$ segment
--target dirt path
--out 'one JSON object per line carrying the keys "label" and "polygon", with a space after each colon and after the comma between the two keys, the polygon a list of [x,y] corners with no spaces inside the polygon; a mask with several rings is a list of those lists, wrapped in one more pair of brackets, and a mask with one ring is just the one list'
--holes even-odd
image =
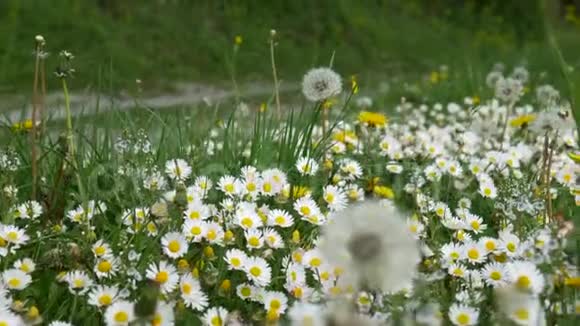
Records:
{"label": "dirt path", "polygon": [[[177,85],[174,93],[138,98],[139,106],[144,106],[156,109],[160,109],[184,105],[193,105],[204,102],[209,105],[216,105],[235,97],[235,93],[230,89],[221,88],[203,84],[189,83]],[[136,107],[136,98],[128,96],[115,97],[87,92],[79,92],[71,94],[71,111],[74,116],[95,114],[98,108],[99,114],[113,109],[118,110],[130,110]],[[11,123],[30,118],[32,113],[32,104],[22,105],[30,101],[28,97],[20,96],[4,101],[0,101],[0,123]],[[46,114],[54,120],[65,118],[64,98],[61,93],[52,93],[46,96]],[[240,92],[244,98],[270,96],[273,92],[271,84],[264,84],[254,83],[240,87]],[[299,90],[298,84],[281,84],[280,92],[290,92]],[[11,108],[24,106],[24,109],[11,109]]]}

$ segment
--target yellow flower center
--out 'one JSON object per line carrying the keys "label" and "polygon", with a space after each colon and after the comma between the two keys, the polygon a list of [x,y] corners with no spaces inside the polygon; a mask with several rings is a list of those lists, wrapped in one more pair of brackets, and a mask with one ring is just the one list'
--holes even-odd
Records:
{"label": "yellow flower center", "polygon": [[155,280],[159,283],[164,283],[168,281],[169,276],[168,272],[164,271],[159,271],[161,272],[158,272],[155,278]]}
{"label": "yellow flower center", "polygon": [[302,206],[300,209],[300,211],[303,215],[307,216],[311,214],[311,211],[309,207],[307,206]]}
{"label": "yellow flower center", "polygon": [[519,320],[526,321],[529,319],[529,312],[527,309],[523,308],[519,308],[514,312],[514,316]]}
{"label": "yellow flower center", "polygon": [[189,215],[190,219],[199,219],[201,215],[199,212],[200,211],[191,211]]}
{"label": "yellow flower center", "polygon": [[30,266],[24,263],[20,266],[20,270],[26,273],[30,272],[30,268],[31,270]]}
{"label": "yellow flower center", "polygon": [[263,191],[267,193],[271,192],[272,188],[272,185],[269,183],[264,183],[263,187]]}
{"label": "yellow flower center", "polygon": [[152,320],[152,326],[158,326],[162,325],[163,320],[161,315],[159,314],[155,314],[154,318]]}
{"label": "yellow flower center", "polygon": [[192,286],[188,283],[184,283],[181,288],[182,292],[183,293],[187,295],[189,295],[190,294],[192,290]]}
{"label": "yellow flower center", "polygon": [[104,246],[100,246],[95,248],[94,252],[96,255],[97,256],[103,256],[106,252],[106,248]]}
{"label": "yellow flower center", "polygon": [[103,306],[107,306],[111,304],[112,302],[112,298],[111,296],[107,294],[102,294],[98,299],[99,304]]}
{"label": "yellow flower center", "polygon": [[258,238],[254,236],[252,237],[250,237],[248,241],[249,245],[253,247],[258,247],[260,243]]}
{"label": "yellow flower center", "polygon": [[490,274],[490,278],[493,280],[497,281],[501,279],[501,273],[497,271],[492,271]]}
{"label": "yellow flower center", "polygon": [[11,232],[8,232],[7,236],[8,240],[13,241],[14,241],[18,240],[18,233],[14,231],[9,231]]}
{"label": "yellow flower center", "polygon": [[490,188],[485,188],[484,190],[484,194],[487,196],[490,196],[492,192]]}
{"label": "yellow flower center", "polygon": [[515,252],[516,248],[516,245],[515,244],[510,242],[511,243],[508,243],[506,247],[509,250],[507,251],[514,252]]}
{"label": "yellow flower center", "polygon": [[310,266],[314,267],[318,267],[320,266],[322,262],[320,258],[314,258],[310,260]]}
{"label": "yellow flower center", "polygon": [[249,297],[251,294],[251,289],[248,287],[243,287],[240,292],[241,292],[242,296],[247,297]]}
{"label": "yellow flower center", "polygon": [[251,268],[250,269],[250,274],[254,276],[255,277],[256,277],[260,276],[262,272],[260,268],[256,266],[255,266]]}
{"label": "yellow flower center", "polygon": [[177,253],[180,249],[181,246],[180,245],[179,241],[175,240],[173,240],[169,242],[168,247],[169,251],[173,253]]}
{"label": "yellow flower center", "polygon": [[270,303],[270,309],[277,310],[281,307],[281,302],[279,300],[275,299],[273,299]]}
{"label": "yellow flower center", "polygon": [[471,259],[476,260],[478,259],[480,255],[477,249],[473,248],[468,250],[468,257]]}
{"label": "yellow flower center", "polygon": [[256,184],[254,183],[249,183],[246,185],[246,189],[250,192],[254,192],[256,189]]}
{"label": "yellow flower center", "polygon": [[226,192],[230,193],[234,192],[234,185],[232,184],[228,184],[224,187],[226,191]]}
{"label": "yellow flower center", "polygon": [[485,246],[488,251],[492,251],[496,249],[496,245],[494,241],[487,241],[485,244]]}
{"label": "yellow flower center", "polygon": [[115,313],[114,317],[114,321],[120,323],[124,323],[128,321],[129,317],[127,313],[123,311],[118,311],[120,312]]}
{"label": "yellow flower center", "polygon": [[478,231],[480,228],[480,223],[477,221],[472,221],[471,224],[470,224],[473,230]]}
{"label": "yellow flower center", "polygon": [[220,317],[218,316],[214,316],[211,320],[211,325],[214,326],[220,326],[222,325],[222,321]]}
{"label": "yellow flower center", "polygon": [[85,283],[83,279],[75,279],[73,282],[73,287],[76,288],[80,288],[84,287]]}
{"label": "yellow flower center", "polygon": [[282,216],[277,216],[275,219],[275,223],[279,225],[284,224],[285,222],[285,218]]}
{"label": "yellow flower center", "polygon": [[202,231],[201,228],[202,227],[197,226],[193,226],[190,230],[191,234],[195,236],[196,236],[200,235]]}
{"label": "yellow flower center", "polygon": [[328,194],[325,196],[325,200],[329,203],[335,202],[334,201],[334,195],[332,194]]}
{"label": "yellow flower center", "polygon": [[16,278],[12,278],[7,282],[8,284],[11,288],[15,288],[19,287],[21,283],[20,279]]}
{"label": "yellow flower center", "polygon": [[252,228],[253,224],[253,223],[252,219],[248,217],[244,217],[241,222],[242,226],[245,226],[247,228]]}
{"label": "yellow flower center", "polygon": [[457,316],[456,320],[459,325],[468,325],[470,321],[470,317],[469,315],[464,313],[461,313]]}
{"label": "yellow flower center", "polygon": [[107,273],[112,269],[112,265],[109,261],[105,260],[100,262],[99,263],[97,266],[98,271],[102,273]]}
{"label": "yellow flower center", "polygon": [[450,257],[454,260],[460,259],[458,258],[460,257],[459,253],[455,252],[452,252],[450,255]]}
{"label": "yellow flower center", "polygon": [[207,235],[207,239],[210,240],[215,240],[217,238],[217,234],[215,230],[211,230],[209,231],[208,231]]}
{"label": "yellow flower center", "polygon": [[516,284],[518,288],[523,289],[527,289],[530,287],[531,283],[531,281],[529,277],[524,275],[521,275],[517,280]]}
{"label": "yellow flower center", "polygon": [[241,260],[239,258],[235,257],[233,257],[230,261],[233,266],[238,267],[241,265]]}

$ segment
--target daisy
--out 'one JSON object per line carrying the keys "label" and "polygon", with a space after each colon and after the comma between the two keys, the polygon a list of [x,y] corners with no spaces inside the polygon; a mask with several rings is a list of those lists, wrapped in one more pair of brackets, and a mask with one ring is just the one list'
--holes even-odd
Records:
{"label": "daisy", "polygon": [[26,258],[22,259],[18,259],[14,264],[14,268],[18,269],[28,274],[30,274],[35,271],[36,267],[36,266],[33,260],[29,258]]}
{"label": "daisy", "polygon": [[477,324],[479,313],[476,309],[465,305],[453,304],[449,309],[448,315],[450,320],[454,325],[461,326],[473,325]]}
{"label": "daisy", "polygon": [[193,277],[191,273],[185,273],[181,278],[179,282],[179,286],[181,297],[184,301],[185,305],[193,310],[202,311],[208,306],[208,299],[207,295],[203,292],[199,281]]}
{"label": "daisy", "polygon": [[480,194],[484,197],[488,198],[493,199],[497,197],[497,190],[492,180],[490,179],[484,182],[480,182],[479,191]]}
{"label": "daisy", "polygon": [[95,265],[94,271],[98,278],[109,277],[115,275],[119,268],[119,260],[112,256],[99,259]]}
{"label": "daisy", "polygon": [[26,288],[30,284],[32,280],[31,276],[25,272],[19,269],[6,269],[2,274],[2,278],[4,285],[7,289],[14,290],[22,290]]}
{"label": "daisy", "polygon": [[316,102],[324,100],[337,95],[342,91],[342,81],[340,76],[330,68],[320,67],[322,68],[315,68],[308,71],[304,76],[302,83],[302,91],[304,95],[309,101]]}
{"label": "daisy", "polygon": [[281,192],[284,187],[286,186],[287,182],[287,178],[285,174],[281,170],[277,169],[269,169],[262,172],[262,180],[261,191],[262,195],[275,195]]}
{"label": "daisy", "polygon": [[114,303],[118,299],[119,295],[119,291],[116,286],[112,286],[98,285],[89,292],[88,297],[88,303],[97,307],[105,307],[110,305]]}
{"label": "daisy", "polygon": [[173,306],[163,301],[159,301],[156,306],[151,322],[152,325],[157,326],[173,326],[175,317],[174,315]]}
{"label": "daisy", "polygon": [[319,168],[319,165],[313,159],[306,157],[301,157],[296,163],[296,167],[297,169],[301,175],[308,175],[312,176],[315,175]]}
{"label": "daisy", "polygon": [[8,310],[0,310],[0,325],[5,326],[3,325],[10,326],[20,326],[25,325],[25,324],[21,318]]}
{"label": "daisy", "polygon": [[499,242],[497,239],[489,237],[483,237],[479,239],[479,242],[488,254],[491,253],[495,253],[499,248]]}
{"label": "daisy", "polygon": [[207,229],[205,235],[206,240],[210,243],[213,244],[221,244],[223,241],[225,233],[222,227],[219,223],[215,222],[210,222],[205,224],[205,225]]}
{"label": "daisy", "polygon": [[448,268],[448,274],[454,276],[454,277],[465,278],[468,276],[468,272],[464,265],[455,263],[452,263]]}
{"label": "daisy", "polygon": [[192,170],[186,161],[182,159],[173,159],[167,161],[165,165],[165,171],[168,176],[172,179],[177,180],[187,180],[191,174]]}
{"label": "daisy", "polygon": [[440,250],[441,250],[442,256],[443,261],[447,264],[455,262],[465,258],[465,252],[464,247],[462,244],[450,242],[442,246]]}
{"label": "daisy", "polygon": [[195,198],[192,202],[188,203],[187,209],[184,212],[184,216],[186,219],[199,220],[204,220],[210,217],[210,212],[209,207],[204,204],[201,200],[195,200]]}
{"label": "daisy", "polygon": [[199,189],[201,193],[206,193],[210,190],[211,190],[213,186],[213,182],[212,181],[209,177],[205,176],[199,176],[195,179],[194,183],[194,187]]}
{"label": "daisy", "polygon": [[17,211],[16,218],[27,219],[35,219],[42,215],[43,211],[42,207],[38,202],[34,201],[28,201],[18,206]]}
{"label": "daisy", "polygon": [[487,225],[483,223],[483,219],[475,214],[467,213],[466,216],[465,221],[465,225],[469,227],[467,228],[477,234],[478,234],[482,232],[487,229]]}
{"label": "daisy", "polygon": [[207,310],[203,316],[203,321],[205,325],[214,326],[221,326],[225,325],[228,316],[228,312],[225,308],[219,307],[212,307]]}
{"label": "daisy", "polygon": [[288,300],[286,296],[282,292],[272,291],[265,291],[262,297],[262,303],[267,311],[273,311],[279,314],[283,314],[288,307]]}
{"label": "daisy", "polygon": [[229,249],[225,254],[224,260],[228,263],[228,269],[235,270],[243,270],[243,267],[245,262],[247,258],[247,256],[245,252],[241,250],[233,248],[234,249]]}
{"label": "daisy", "polygon": [[294,204],[294,208],[298,213],[301,216],[306,218],[310,216],[319,214],[320,210],[315,201],[309,196],[305,196],[296,200]]}
{"label": "daisy", "polygon": [[327,185],[323,191],[323,197],[328,206],[331,211],[339,211],[346,207],[346,203],[347,197],[345,193],[339,188],[335,186],[331,185]]}
{"label": "daisy", "polygon": [[303,266],[299,264],[292,262],[290,262],[286,270],[286,282],[290,284],[305,284],[306,282],[306,272]]}
{"label": "daisy", "polygon": [[251,229],[244,232],[245,240],[246,238],[247,247],[251,249],[258,249],[262,247],[263,247],[264,241],[263,234],[261,230],[257,229]]}
{"label": "daisy", "polygon": [[263,232],[263,237],[266,243],[270,248],[275,249],[283,248],[284,247],[284,243],[282,238],[280,234],[275,230],[271,228],[265,228]]}
{"label": "daisy", "polygon": [[323,309],[318,305],[306,302],[300,302],[300,301],[293,304],[293,306],[289,309],[288,316],[291,322],[291,325],[296,326],[302,325],[321,326],[326,325]]}
{"label": "daisy", "polygon": [[172,265],[164,261],[160,261],[157,265],[155,262],[151,263],[147,269],[146,273],[146,277],[151,280],[157,282],[161,288],[161,292],[168,293],[175,289],[179,280],[176,268]]}
{"label": "daisy", "polygon": [[241,188],[242,186],[239,180],[235,178],[232,176],[227,175],[221,177],[218,182],[218,186],[220,190],[226,194],[227,196],[232,197],[236,196],[241,192]]}
{"label": "daisy", "polygon": [[236,288],[236,293],[241,299],[246,300],[253,300],[257,293],[258,289],[254,286],[247,283],[241,283],[243,284],[239,284]]}
{"label": "daisy", "polygon": [[506,230],[507,231],[500,231],[499,233],[500,249],[504,252],[510,257],[518,257],[521,253],[520,239],[512,233]]}
{"label": "daisy", "polygon": [[96,242],[96,243],[92,245],[92,251],[95,257],[98,258],[103,258],[112,255],[112,251],[110,247],[105,241],[101,239]]}
{"label": "daisy", "polygon": [[235,218],[236,224],[246,230],[255,228],[263,226],[262,221],[259,216],[255,211],[255,209],[243,208],[245,209],[239,209],[236,213]]}
{"label": "daisy", "polygon": [[274,226],[278,226],[283,228],[287,228],[292,226],[294,223],[293,218],[289,213],[284,210],[280,209],[274,209],[269,212],[268,217],[268,225]]}
{"label": "daisy", "polygon": [[358,162],[354,160],[350,159],[342,159],[340,162],[340,171],[346,175],[346,179],[349,180],[354,180],[358,179],[362,176],[363,170],[362,172],[362,168]]}
{"label": "daisy", "polygon": [[169,232],[162,237],[161,242],[163,249],[164,254],[171,258],[175,259],[180,257],[184,255],[188,250],[188,246],[186,238],[180,233],[176,232]]}
{"label": "daisy", "polygon": [[130,324],[135,320],[134,307],[134,303],[127,301],[123,300],[119,300],[110,305],[106,310],[104,314],[105,323],[109,326],[125,326]]}
{"label": "daisy", "polygon": [[186,220],[182,227],[182,233],[185,234],[186,238],[191,241],[196,242],[201,242],[206,235],[208,229],[207,227],[207,223],[201,220]]}
{"label": "daisy", "polygon": [[510,279],[508,272],[504,264],[497,263],[497,262],[486,264],[480,272],[482,277],[489,286],[498,287],[506,285],[508,280]]}
{"label": "daisy", "polygon": [[10,225],[0,225],[0,238],[4,239],[8,244],[13,244],[14,248],[18,248],[26,243],[29,239],[24,230],[16,226]]}
{"label": "daisy", "polygon": [[303,265],[312,269],[315,269],[321,266],[323,262],[323,258],[321,253],[320,251],[316,249],[306,251],[303,255],[302,259]]}
{"label": "daisy", "polygon": [[65,282],[68,283],[69,289],[73,294],[83,294],[89,291],[92,286],[94,282],[88,275],[86,272],[80,270],[76,270],[67,273],[65,277]]}
{"label": "daisy", "polygon": [[485,261],[486,257],[486,252],[484,248],[477,242],[473,241],[469,241],[464,244],[464,250],[466,258],[470,263],[476,264]]}
{"label": "daisy", "polygon": [[271,268],[263,258],[257,257],[247,257],[249,258],[245,261],[244,268],[246,275],[252,282],[258,286],[264,287],[270,284],[271,278]]}
{"label": "daisy", "polygon": [[541,293],[544,287],[545,283],[544,277],[533,263],[525,261],[518,261],[510,263],[506,266],[509,274],[509,281],[519,290],[525,292],[530,292],[534,294],[538,294]]}

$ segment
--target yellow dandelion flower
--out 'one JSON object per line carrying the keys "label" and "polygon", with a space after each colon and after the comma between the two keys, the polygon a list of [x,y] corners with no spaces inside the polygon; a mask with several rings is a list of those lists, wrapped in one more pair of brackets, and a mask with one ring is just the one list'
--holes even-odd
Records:
{"label": "yellow dandelion flower", "polygon": [[388,121],[388,119],[384,114],[376,112],[362,111],[360,113],[358,118],[359,122],[364,123],[372,127],[380,127],[385,125]]}
{"label": "yellow dandelion flower", "polygon": [[525,114],[519,116],[515,118],[510,121],[510,125],[515,128],[518,128],[523,127],[528,125],[536,119],[536,115],[532,114]]}
{"label": "yellow dandelion flower", "polygon": [[395,193],[394,192],[391,188],[384,186],[378,186],[378,185],[373,188],[373,191],[377,196],[389,199],[393,199],[395,197]]}

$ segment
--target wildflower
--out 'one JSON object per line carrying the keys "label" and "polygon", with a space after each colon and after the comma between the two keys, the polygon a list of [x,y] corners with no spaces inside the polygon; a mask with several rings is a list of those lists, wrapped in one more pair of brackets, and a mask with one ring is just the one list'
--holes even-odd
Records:
{"label": "wildflower", "polygon": [[151,324],[155,326],[167,326],[174,325],[174,321],[175,317],[172,305],[162,301],[157,303],[156,308],[151,321]]}
{"label": "wildflower", "polygon": [[185,160],[181,159],[174,159],[166,161],[165,171],[170,178],[175,180],[179,180],[183,181],[188,179],[192,171],[191,167],[188,164]]}
{"label": "wildflower", "polygon": [[508,78],[501,78],[496,82],[495,87],[495,94],[497,98],[508,103],[514,103],[518,101],[520,97],[523,93],[523,86],[521,81],[516,79]]}
{"label": "wildflower", "polygon": [[69,290],[73,293],[83,294],[89,291],[93,284],[93,280],[88,276],[86,272],[80,270],[77,270],[66,273],[65,280],[69,287]]}
{"label": "wildflower", "polygon": [[262,301],[264,308],[268,311],[274,311],[280,314],[285,312],[288,307],[288,300],[286,296],[282,292],[272,291],[266,291],[263,295]]}
{"label": "wildflower", "polygon": [[250,229],[246,231],[245,230],[244,234],[247,244],[248,247],[252,249],[257,249],[262,247],[264,242],[264,239],[262,231],[258,229]]}
{"label": "wildflower", "polygon": [[523,114],[525,115],[516,116],[518,117],[514,118],[510,121],[510,125],[515,128],[523,128],[527,126],[531,123],[536,120],[536,115],[532,114]]}
{"label": "wildflower", "polygon": [[220,307],[212,307],[207,310],[203,316],[203,318],[204,324],[214,326],[221,326],[225,325],[228,317],[229,312],[224,308]]}
{"label": "wildflower", "polygon": [[388,121],[387,117],[384,114],[376,112],[365,111],[361,111],[359,114],[358,119],[359,122],[367,125],[371,127],[381,127],[385,125]]}
{"label": "wildflower", "polygon": [[184,217],[193,220],[204,220],[210,217],[210,210],[208,206],[206,205],[199,199],[195,200],[195,198],[192,202],[188,203],[186,210],[184,212]]}
{"label": "wildflower", "polygon": [[242,208],[237,211],[235,217],[236,222],[242,229],[246,230],[255,228],[263,226],[262,221],[256,212],[254,208]]}
{"label": "wildflower", "polygon": [[477,324],[479,316],[479,312],[475,309],[471,307],[463,305],[453,304],[449,310],[449,318],[451,322],[455,325],[460,326],[473,325]]}
{"label": "wildflower", "polygon": [[319,168],[319,165],[313,159],[306,157],[301,157],[296,163],[296,167],[300,174],[305,175],[311,175],[309,176],[315,175]]}
{"label": "wildflower", "polygon": [[488,285],[495,287],[500,287],[506,285],[510,277],[509,273],[504,264],[500,264],[496,262],[492,262],[484,266],[481,272],[481,276]]}
{"label": "wildflower", "polygon": [[105,257],[98,260],[94,267],[94,271],[98,278],[109,277],[114,275],[117,271],[119,267],[119,260],[112,256],[108,257]]}
{"label": "wildflower", "polygon": [[19,269],[6,269],[2,274],[2,278],[4,285],[7,289],[16,290],[22,290],[26,288],[30,284],[32,280],[31,276],[24,272]]}
{"label": "wildflower", "polygon": [[265,287],[270,283],[271,279],[271,268],[263,258],[257,257],[248,257],[244,265],[244,269],[248,278],[249,279],[258,286]]}
{"label": "wildflower", "polygon": [[395,194],[393,190],[389,187],[385,186],[380,186],[378,185],[373,187],[373,192],[378,196],[383,198],[392,199],[395,197]]}
{"label": "wildflower", "polygon": [[522,293],[511,287],[501,287],[495,289],[495,295],[497,299],[497,309],[516,324],[524,326],[531,325],[537,325],[544,324],[545,322],[542,309],[538,298]]}
{"label": "wildflower", "polygon": [[107,308],[104,315],[105,323],[109,326],[125,326],[130,324],[135,320],[134,309],[134,303],[127,301],[123,300],[119,300],[111,305]]}
{"label": "wildflower", "polygon": [[14,268],[18,269],[28,274],[30,274],[35,271],[36,267],[36,265],[32,259],[28,258],[23,258],[25,259],[18,259],[14,264]]}
{"label": "wildflower", "polygon": [[329,207],[330,211],[339,211],[346,207],[346,195],[341,189],[337,187],[332,185],[327,185],[324,189],[323,197]]}
{"label": "wildflower", "polygon": [[92,251],[95,257],[98,258],[103,258],[111,255],[112,253],[110,246],[101,239],[96,242],[92,247]]}
{"label": "wildflower", "polygon": [[208,306],[208,299],[207,295],[203,292],[199,280],[193,278],[192,273],[187,273],[180,277],[179,286],[181,297],[184,301],[185,305],[193,310],[202,311]]}
{"label": "wildflower", "polygon": [[174,259],[182,256],[186,253],[188,249],[188,245],[185,238],[181,233],[175,232],[169,232],[162,237],[161,242],[163,248],[163,252],[169,257]]}
{"label": "wildflower", "polygon": [[324,319],[323,312],[320,306],[311,303],[305,302],[296,302],[289,310],[288,315],[292,326],[308,325],[319,326],[325,325],[325,321]]}
{"label": "wildflower", "polygon": [[100,307],[105,307],[110,305],[114,303],[118,299],[119,295],[119,291],[117,287],[113,286],[109,286],[99,285],[91,290],[89,293],[88,303],[95,306]]}
{"label": "wildflower", "polygon": [[397,291],[410,282],[414,274],[416,265],[419,260],[419,251],[415,240],[408,230],[398,211],[390,205],[385,207],[378,203],[364,203],[345,210],[335,216],[333,220],[324,227],[321,241],[321,251],[330,264],[337,266],[348,266],[349,268],[345,273],[345,277],[352,280],[359,286],[365,284],[371,288],[381,290],[385,292]]}
{"label": "wildflower", "polygon": [[252,299],[254,299],[255,296],[257,291],[257,288],[247,283],[241,283],[243,284],[239,284],[236,288],[236,294],[241,298],[245,300]]}
{"label": "wildflower", "polygon": [[278,226],[283,228],[287,228],[292,226],[294,224],[293,217],[287,212],[283,210],[279,209],[274,209],[269,212],[268,217],[268,225],[274,226]]}
{"label": "wildflower", "polygon": [[234,249],[229,249],[226,253],[224,259],[228,264],[228,269],[238,270],[242,270],[247,257],[246,253],[238,249],[232,248]]}
{"label": "wildflower", "polygon": [[544,277],[533,263],[525,261],[518,261],[507,264],[510,278],[510,282],[519,290],[525,292],[529,292],[535,294],[539,294],[543,290],[545,283]]}
{"label": "wildflower", "polygon": [[314,102],[325,100],[340,93],[342,89],[342,84],[341,77],[334,71],[328,68],[316,68],[307,72],[303,78],[302,87],[302,92],[307,99]]}
{"label": "wildflower", "polygon": [[201,220],[186,220],[182,227],[182,233],[186,235],[186,238],[194,242],[201,242],[202,238],[206,236],[208,230],[207,223]]}
{"label": "wildflower", "polygon": [[171,265],[164,261],[160,261],[159,263],[151,263],[147,269],[146,274],[147,278],[154,281],[158,283],[161,288],[161,292],[168,293],[172,291],[177,287],[178,279],[177,271],[175,267]]}
{"label": "wildflower", "polygon": [[485,255],[485,250],[478,242],[470,241],[469,241],[464,244],[464,250],[467,260],[471,263],[480,263],[484,261],[486,256]]}

